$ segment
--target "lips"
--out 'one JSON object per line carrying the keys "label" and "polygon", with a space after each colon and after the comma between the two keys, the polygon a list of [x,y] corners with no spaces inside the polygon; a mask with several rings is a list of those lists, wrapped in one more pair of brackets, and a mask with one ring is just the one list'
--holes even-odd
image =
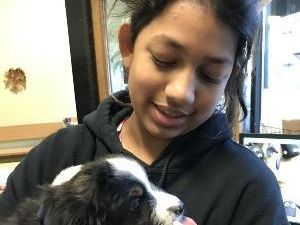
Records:
{"label": "lips", "polygon": [[174,118],[180,118],[186,116],[187,116],[187,114],[178,110],[176,110],[166,106],[156,105],[156,107],[160,112],[169,117]]}
{"label": "lips", "polygon": [[181,110],[174,109],[174,108],[162,105],[156,104],[154,104],[154,118],[155,120],[160,126],[168,128],[174,128],[178,127],[183,126],[187,119],[189,115],[189,114]]}

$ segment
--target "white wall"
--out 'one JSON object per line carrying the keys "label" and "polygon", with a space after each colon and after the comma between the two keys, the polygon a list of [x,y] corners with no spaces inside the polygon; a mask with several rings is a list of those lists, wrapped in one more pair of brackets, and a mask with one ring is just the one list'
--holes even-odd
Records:
{"label": "white wall", "polygon": [[[61,121],[66,117],[76,117],[76,109],[73,82],[66,15],[64,0],[1,0],[0,3],[0,103],[0,126],[8,126],[20,124],[29,124]],[[6,89],[3,81],[5,72],[11,67],[15,68],[19,67],[23,69],[27,78],[27,89],[18,94],[14,94]]]}

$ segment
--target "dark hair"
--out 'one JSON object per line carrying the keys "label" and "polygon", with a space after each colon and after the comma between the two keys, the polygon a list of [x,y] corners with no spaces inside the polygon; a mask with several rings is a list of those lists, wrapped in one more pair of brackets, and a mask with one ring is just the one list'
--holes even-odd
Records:
{"label": "dark hair", "polygon": [[[237,122],[240,114],[240,106],[243,112],[243,119],[246,119],[248,113],[246,104],[243,98],[243,87],[244,81],[247,75],[247,62],[250,58],[253,40],[258,20],[258,9],[257,0],[198,0],[199,3],[208,6],[219,20],[226,24],[239,35],[238,46],[236,54],[234,69],[225,89],[225,97],[223,107],[225,109],[231,128]],[[168,5],[180,0],[120,0],[128,7],[127,12],[131,14],[131,41],[134,43],[140,31],[148,24],[168,6]]]}

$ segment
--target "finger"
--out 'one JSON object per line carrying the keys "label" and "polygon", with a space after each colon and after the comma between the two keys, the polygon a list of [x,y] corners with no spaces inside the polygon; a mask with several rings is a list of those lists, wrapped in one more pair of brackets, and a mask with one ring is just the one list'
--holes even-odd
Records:
{"label": "finger", "polygon": [[185,217],[182,223],[184,225],[197,225],[194,220],[188,217]]}

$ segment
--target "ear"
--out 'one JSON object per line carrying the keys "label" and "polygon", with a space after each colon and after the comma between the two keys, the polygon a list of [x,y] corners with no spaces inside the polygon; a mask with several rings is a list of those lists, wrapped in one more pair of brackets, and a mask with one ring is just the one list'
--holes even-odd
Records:
{"label": "ear", "polygon": [[119,47],[122,58],[122,62],[126,73],[128,73],[129,68],[131,63],[133,48],[131,41],[131,28],[129,24],[125,23],[126,24],[122,24],[119,30],[118,37],[119,43]]}
{"label": "ear", "polygon": [[101,163],[92,168],[91,179],[92,183],[91,186],[91,206],[89,211],[89,215],[90,215],[98,222],[94,224],[100,225],[106,220],[107,202],[111,200],[110,198],[108,187],[108,183],[110,179],[111,169],[109,165],[105,163]]}
{"label": "ear", "polygon": [[94,163],[90,166],[88,174],[89,178],[90,186],[89,190],[91,194],[92,199],[91,200],[94,205],[97,209],[99,206],[101,209],[101,204],[103,203],[105,198],[109,194],[104,194],[107,192],[107,188],[111,179],[111,175],[112,173],[110,165],[105,161],[100,161]]}

